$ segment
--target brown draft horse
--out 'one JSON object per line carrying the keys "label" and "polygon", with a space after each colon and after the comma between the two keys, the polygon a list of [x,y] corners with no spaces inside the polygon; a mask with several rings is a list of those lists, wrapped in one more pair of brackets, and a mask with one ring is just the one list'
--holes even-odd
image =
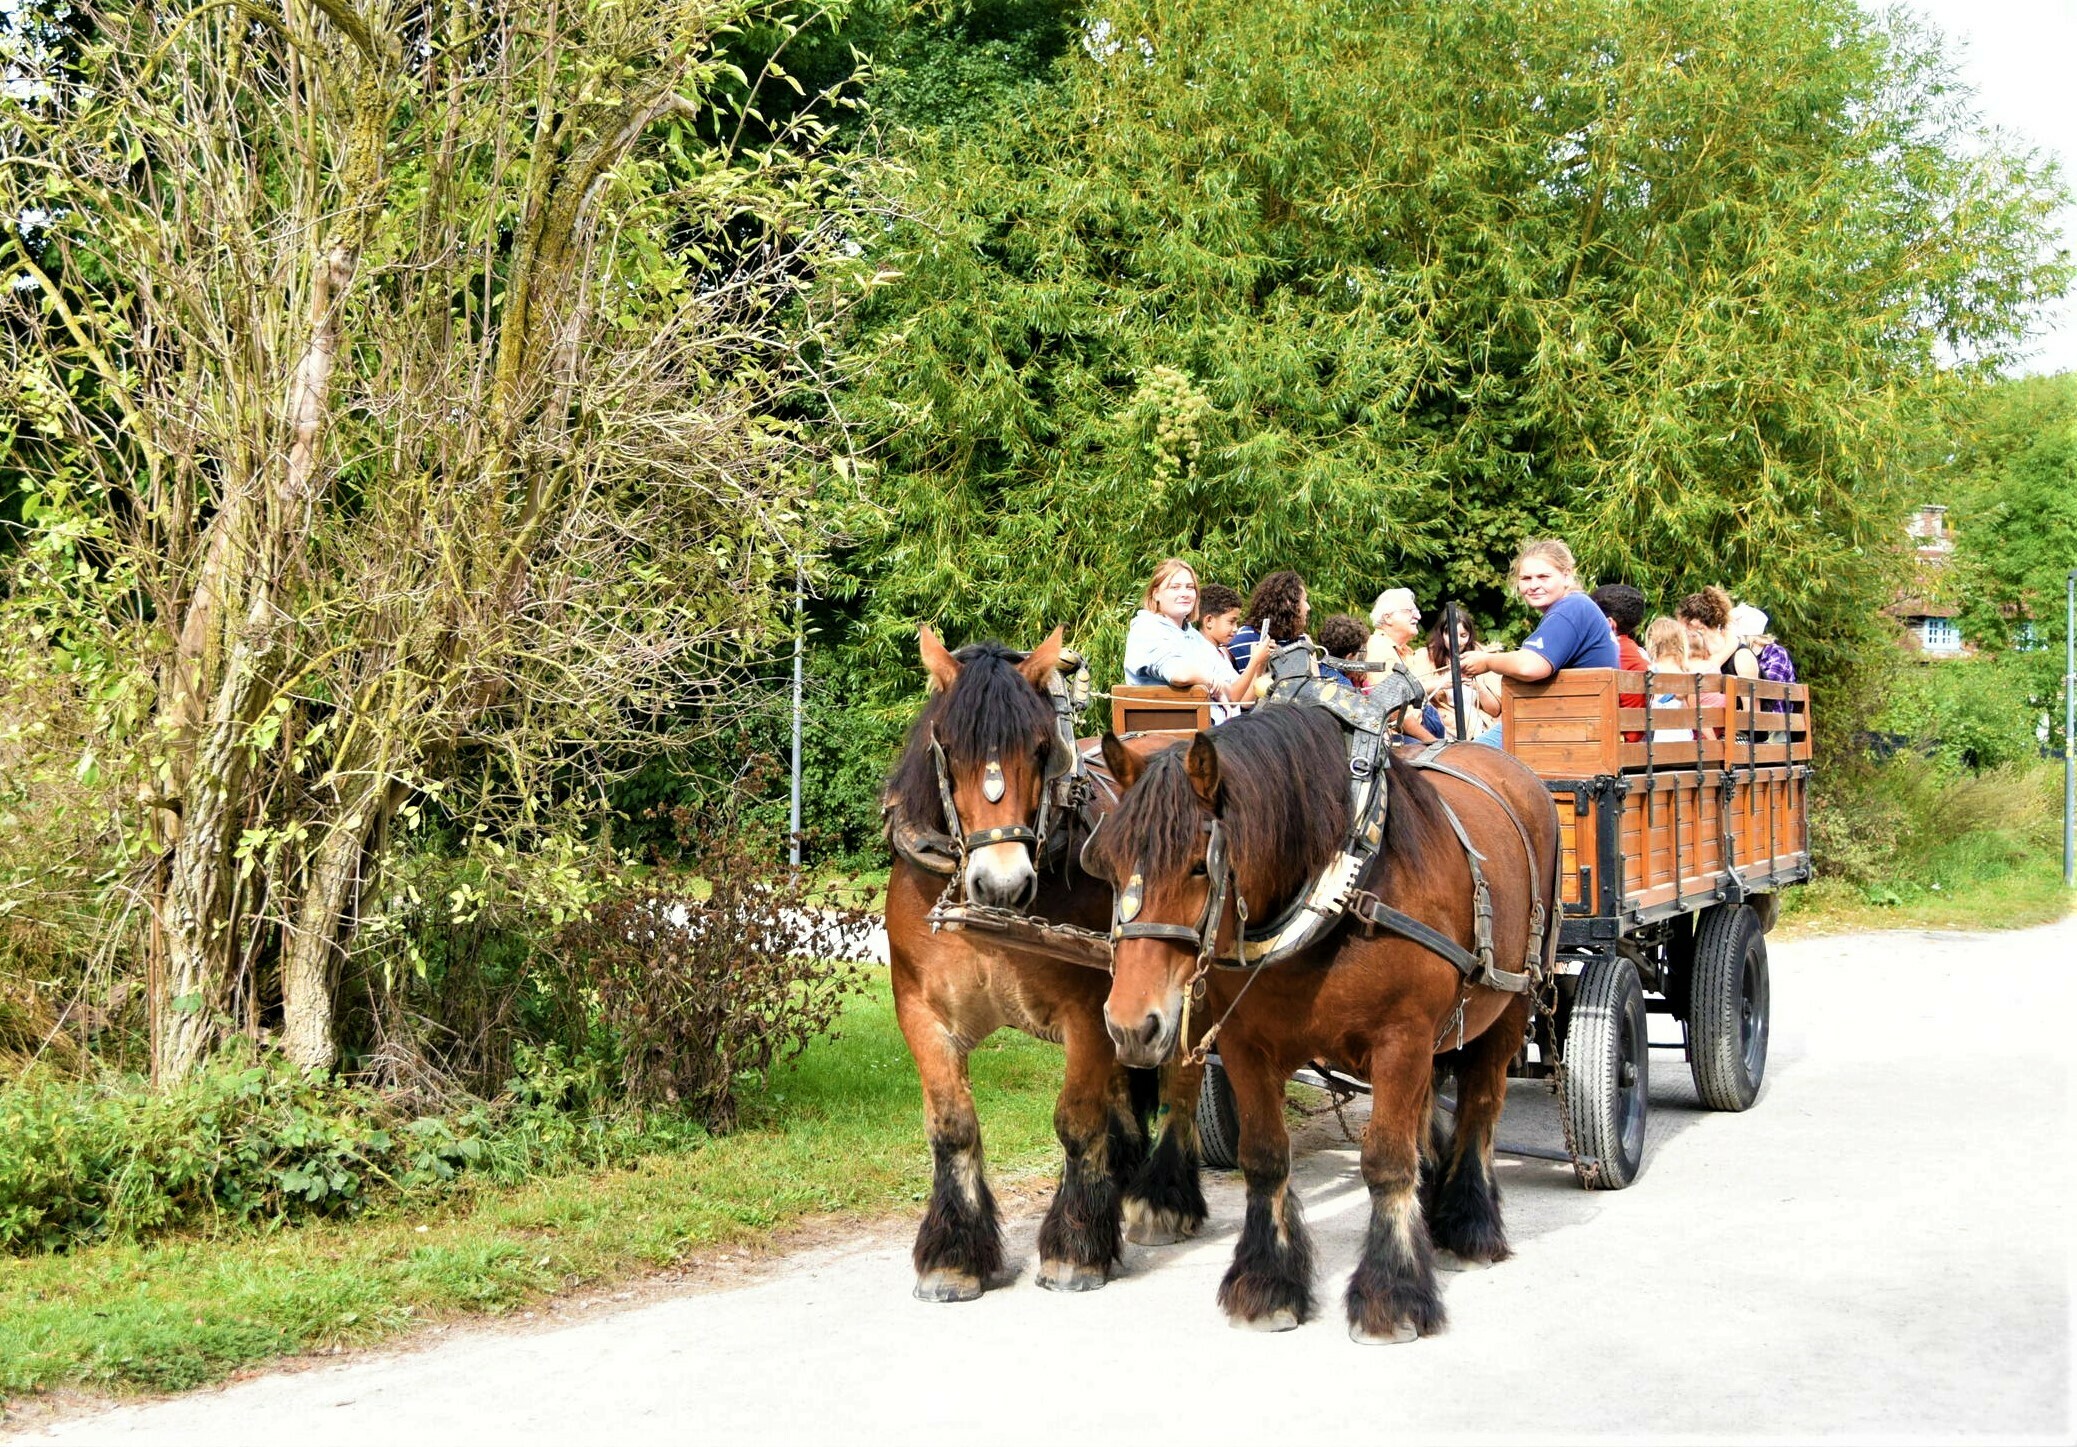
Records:
{"label": "brown draft horse", "polygon": [[[1020,950],[998,935],[971,929],[933,931],[928,917],[949,881],[895,852],[885,913],[896,1012],[922,1084],[934,1163],[933,1190],[913,1251],[919,1299],[972,1300],[1001,1275],[1003,1257],[996,1205],[985,1178],[981,1138],[966,1066],[969,1051],[1004,1025],[1066,1046],[1066,1076],[1053,1119],[1065,1156],[1059,1186],[1039,1232],[1039,1286],[1078,1291],[1104,1286],[1121,1256],[1121,1219],[1129,1221],[1132,1240],[1154,1245],[1193,1234],[1205,1218],[1192,1109],[1199,1072],[1188,1074],[1189,1099],[1169,1111],[1170,1127],[1150,1154],[1147,1127],[1160,1085],[1155,1072],[1121,1068],[1102,1016],[1109,980],[1100,970]],[[1078,866],[1079,848],[1098,814],[1116,802],[1107,770],[1086,761],[1100,781],[1085,816],[1054,822],[1070,832],[1057,865],[1035,858],[1027,841],[980,842],[992,830],[1028,832],[1039,815],[1049,755],[1058,747],[1058,722],[1044,688],[1062,649],[1059,629],[1028,656],[989,642],[949,652],[926,625],[919,645],[934,691],[888,781],[889,812],[929,830],[963,830],[969,841],[958,880],[973,903],[1023,909],[1040,918],[1100,931],[1110,923],[1110,889]],[[942,802],[948,788],[958,821],[947,821]]]}
{"label": "brown draft horse", "polygon": [[[1369,1078],[1374,1100],[1360,1161],[1373,1206],[1365,1243],[1346,1295],[1350,1334],[1358,1341],[1404,1341],[1440,1330],[1446,1318],[1435,1280],[1438,1247],[1460,1266],[1489,1264],[1509,1255],[1492,1168],[1492,1137],[1505,1101],[1507,1067],[1525,1040],[1531,998],[1468,985],[1455,966],[1411,940],[1342,924],[1306,952],[1257,974],[1214,968],[1204,978],[1203,1020],[1227,1019],[1216,1040],[1236,1096],[1247,1197],[1244,1230],[1217,1297],[1234,1325],[1281,1331],[1313,1315],[1312,1249],[1289,1178],[1283,1082],[1312,1059]],[[1269,704],[1145,762],[1104,742],[1114,773],[1129,790],[1092,847],[1093,865],[1121,888],[1139,875],[1138,920],[1156,926],[1156,937],[1118,939],[1105,1019],[1127,1065],[1151,1066],[1175,1051],[1186,995],[1202,967],[1192,936],[1211,935],[1221,959],[1236,957],[1240,915],[1231,898],[1207,921],[1210,822],[1220,821],[1235,890],[1256,922],[1276,917],[1335,855],[1349,826],[1348,767],[1340,724],[1322,708]],[[1457,745],[1441,761],[1490,784],[1526,825],[1530,848],[1497,802],[1475,786],[1412,768],[1405,752],[1391,766],[1383,845],[1366,886],[1382,900],[1459,943],[1474,940],[1473,885],[1467,858],[1442,809],[1444,795],[1481,855],[1492,899],[1494,959],[1519,967],[1527,956],[1535,898],[1557,910],[1558,822],[1547,792],[1534,773],[1498,749]],[[1457,1078],[1456,1128],[1447,1140],[1431,1122],[1435,1079],[1445,1070]]]}

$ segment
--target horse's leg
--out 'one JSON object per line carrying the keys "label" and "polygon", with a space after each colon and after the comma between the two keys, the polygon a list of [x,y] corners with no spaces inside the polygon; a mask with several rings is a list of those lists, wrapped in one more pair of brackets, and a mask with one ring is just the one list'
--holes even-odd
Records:
{"label": "horse's leg", "polygon": [[1081,1291],[1102,1288],[1122,1254],[1121,1187],[1112,1164],[1113,1145],[1125,1152],[1129,1170],[1144,1152],[1143,1137],[1127,1133],[1120,1113],[1130,1113],[1113,1089],[1124,1083],[1115,1068],[1115,1052],[1097,1012],[1070,1018],[1064,1031],[1067,1061],[1066,1079],[1055,1111],[1055,1130],[1065,1153],[1060,1183],[1039,1232],[1037,1285],[1052,1290]]}
{"label": "horse's leg", "polygon": [[1247,1190],[1244,1224],[1234,1258],[1219,1288],[1218,1300],[1233,1326],[1264,1330],[1288,1330],[1310,1318],[1314,1309],[1312,1248],[1298,1200],[1290,1188],[1289,1136],[1284,1121],[1284,1078],[1266,1058],[1229,1047],[1221,1053],[1235,1095],[1240,1135],[1240,1159]]}
{"label": "horse's leg", "polygon": [[1432,1050],[1418,1028],[1396,1030],[1374,1051],[1371,1067],[1373,1094],[1371,1118],[1363,1142],[1361,1169],[1370,1192],[1372,1208],[1364,1246],[1346,1294],[1350,1336],[1358,1342],[1404,1342],[1439,1330],[1447,1319],[1435,1283],[1433,1253],[1419,1198],[1421,1138],[1430,1129]]}
{"label": "horse's leg", "polygon": [[975,1300],[1002,1268],[1003,1256],[996,1205],[985,1178],[980,1132],[967,1072],[967,1048],[935,1014],[919,1005],[906,1005],[898,989],[896,1010],[922,1082],[933,1161],[933,1189],[913,1250],[917,1298],[941,1302]]}
{"label": "horse's leg", "polygon": [[1206,1067],[1175,1062],[1163,1068],[1162,1130],[1154,1149],[1125,1191],[1124,1212],[1127,1239],[1136,1244],[1171,1244],[1196,1234],[1208,1214],[1200,1180],[1201,1158],[1196,1121],[1196,1105]]}
{"label": "horse's leg", "polygon": [[1506,1103],[1507,1069],[1525,1037],[1530,1008],[1526,997],[1517,998],[1493,1026],[1458,1052],[1456,1129],[1443,1158],[1435,1188],[1426,1206],[1429,1230],[1444,1269],[1477,1268],[1505,1259],[1510,1255],[1499,1208],[1500,1194],[1492,1165],[1493,1140]]}

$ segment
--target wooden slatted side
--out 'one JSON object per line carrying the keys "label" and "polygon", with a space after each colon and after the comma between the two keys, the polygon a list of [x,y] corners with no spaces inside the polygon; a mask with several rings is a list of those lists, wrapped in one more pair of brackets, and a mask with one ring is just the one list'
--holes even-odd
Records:
{"label": "wooden slatted side", "polygon": [[[1712,897],[1724,875],[1724,832],[1728,823],[1736,865],[1742,877],[1755,881],[1807,864],[1805,774],[1795,767],[1785,765],[1759,770],[1668,771],[1629,779],[1621,820],[1625,908],[1639,910]],[[1722,786],[1727,777],[1731,783],[1729,807],[1725,808]]]}
{"label": "wooden slatted side", "polygon": [[1619,767],[1615,680],[1622,675],[1613,670],[1566,670],[1538,685],[1506,680],[1503,685],[1501,721],[1505,748],[1546,778],[1580,778],[1613,771]]}

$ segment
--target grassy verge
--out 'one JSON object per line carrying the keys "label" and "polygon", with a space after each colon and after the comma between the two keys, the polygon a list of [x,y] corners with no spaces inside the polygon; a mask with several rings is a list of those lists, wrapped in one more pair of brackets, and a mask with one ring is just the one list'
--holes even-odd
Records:
{"label": "grassy verge", "polygon": [[[750,1102],[742,1129],[687,1152],[646,1157],[632,1169],[545,1179],[510,1188],[483,1188],[424,1213],[394,1213],[280,1231],[99,1246],[60,1255],[0,1258],[0,1398],[62,1386],[173,1391],[211,1381],[258,1359],[337,1345],[366,1344],[432,1320],[475,1311],[495,1313],[674,1262],[727,1243],[760,1242],[777,1230],[824,1212],[876,1213],[923,1200],[930,1171],[915,1080],[883,976],[844,1016],[840,1038],[819,1043]],[[1050,1115],[1060,1071],[1058,1049],[1004,1032],[974,1054],[972,1071],[993,1169],[1003,1176],[1042,1168],[1054,1154]]]}
{"label": "grassy verge", "polygon": [[1949,885],[1935,881],[1924,886],[1890,887],[1874,891],[1839,880],[1824,878],[1785,893],[1781,933],[1789,937],[1891,929],[1987,930],[2025,928],[2065,918],[2077,909],[2077,893],[2063,888],[2059,861],[2038,857],[1998,878],[1962,878]]}

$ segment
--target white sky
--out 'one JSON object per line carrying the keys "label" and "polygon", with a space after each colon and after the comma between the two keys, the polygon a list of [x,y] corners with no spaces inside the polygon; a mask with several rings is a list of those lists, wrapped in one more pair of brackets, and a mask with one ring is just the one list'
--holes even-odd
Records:
{"label": "white sky", "polygon": [[[1906,4],[1947,36],[1949,54],[1958,60],[1962,79],[1973,87],[1984,121],[2060,158],[2065,186],[2077,191],[2077,0],[1906,0]],[[2040,374],[2077,369],[2077,299],[2067,295],[2045,334],[2033,340],[2034,353],[2017,370]],[[2077,250],[2077,207],[2062,212],[2064,245]]]}

